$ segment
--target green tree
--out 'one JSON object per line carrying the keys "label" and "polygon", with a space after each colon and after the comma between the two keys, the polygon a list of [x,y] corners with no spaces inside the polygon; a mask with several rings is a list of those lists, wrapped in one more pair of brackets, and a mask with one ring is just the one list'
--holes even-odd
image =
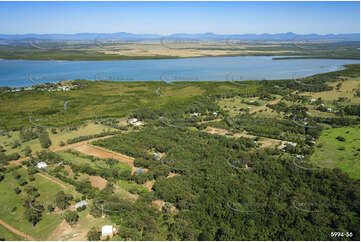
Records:
{"label": "green tree", "polygon": [[70,204],[69,201],[70,201],[74,198],[70,195],[68,195],[63,192],[65,191],[59,191],[56,195],[55,202],[57,206],[58,207],[63,210],[67,208]]}
{"label": "green tree", "polygon": [[66,221],[69,225],[73,225],[76,224],[79,218],[79,217],[78,213],[74,211],[69,211],[69,210],[65,212],[64,215]]}
{"label": "green tree", "polygon": [[43,129],[40,134],[39,139],[40,142],[42,147],[44,148],[48,148],[52,143],[49,136],[48,132],[44,129]]}
{"label": "green tree", "polygon": [[26,156],[30,156],[32,154],[32,150],[31,149],[29,146],[26,146],[23,151],[25,155]]}
{"label": "green tree", "polygon": [[32,201],[28,199],[26,199],[25,204],[25,218],[31,223],[33,227],[41,220],[42,215],[42,211],[44,211],[44,210],[43,206],[35,201]]}

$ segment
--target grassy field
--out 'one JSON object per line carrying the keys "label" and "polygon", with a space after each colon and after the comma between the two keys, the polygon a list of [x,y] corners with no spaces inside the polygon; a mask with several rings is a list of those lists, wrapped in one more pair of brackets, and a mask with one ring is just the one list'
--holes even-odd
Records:
{"label": "grassy field", "polygon": [[[319,161],[319,165],[330,168],[338,168],[347,173],[354,178],[360,178],[360,126],[356,127],[348,127],[336,128],[323,131],[321,136],[317,143],[317,147],[318,147],[312,157],[312,161],[317,164]],[[344,137],[346,141],[340,141],[335,138],[339,136]]]}
{"label": "grassy field", "polygon": [[[64,219],[58,214],[52,213],[48,214],[44,211],[42,219],[34,228],[24,217],[24,212],[25,210],[23,206],[24,202],[25,192],[23,188],[19,186],[22,191],[18,196],[13,189],[18,186],[18,182],[11,173],[7,173],[4,180],[0,182],[0,217],[7,223],[17,229],[37,239],[45,240],[62,221]],[[28,183],[38,188],[40,195],[39,201],[49,202],[49,200],[54,200],[55,195],[61,188],[60,186],[54,183],[50,182],[44,178],[35,175],[35,181]],[[21,177],[28,178],[27,173],[25,169],[21,168],[17,172],[23,176]]]}
{"label": "grassy field", "polygon": [[1,225],[0,226],[0,238],[5,240],[6,241],[21,241],[25,240],[24,238],[18,235],[11,232],[6,228]]}
{"label": "grassy field", "polygon": [[60,157],[76,165],[83,165],[87,164],[91,166],[91,167],[95,167],[95,165],[91,160],[77,156],[72,154],[67,151],[58,151],[60,152],[55,152],[60,155]]}
{"label": "grassy field", "polygon": [[137,184],[133,182],[123,181],[125,180],[119,180],[117,183],[117,185],[127,191],[128,191],[128,192],[133,190],[134,191],[136,190],[140,192],[146,192],[147,190],[144,186]]}
{"label": "grassy field", "polygon": [[[270,103],[278,102],[280,98],[278,95],[274,95],[275,99],[273,100],[262,100],[257,97],[244,98],[240,97],[225,98],[218,100],[217,104],[223,109],[228,112],[230,116],[234,116],[239,114],[242,113],[262,113],[263,117],[265,115],[269,117],[276,117],[278,113],[272,112],[273,111],[265,106]],[[249,111],[240,111],[240,109],[247,110]]]}
{"label": "grassy field", "polygon": [[345,81],[341,82],[336,82],[326,83],[330,86],[335,87],[340,83],[342,87],[338,90],[334,89],[330,91],[318,92],[314,92],[310,93],[310,92],[301,93],[302,95],[306,95],[311,96],[311,97],[316,99],[321,97],[325,104],[330,104],[335,100],[342,97],[346,97],[350,99],[348,103],[351,104],[359,104],[360,102],[360,97],[355,96],[355,90],[359,90],[360,88],[360,78],[348,77]]}
{"label": "grassy field", "polygon": [[[83,154],[79,153],[78,154],[78,155],[73,154],[68,151],[60,151],[56,153],[62,156],[60,157],[76,165],[83,165],[87,164],[91,166],[90,167],[102,169],[102,167],[107,167],[107,165],[104,160],[101,159],[96,162],[96,163],[91,160]],[[129,164],[121,163],[119,162],[112,166],[112,167],[117,168],[121,170],[127,170],[131,171],[131,166],[127,165]]]}
{"label": "grassy field", "polygon": [[[101,133],[106,130],[115,131],[115,129],[104,126],[100,124],[96,124],[92,122],[86,122],[76,130],[70,130],[67,128],[62,129],[57,127],[57,133],[55,134],[52,133],[50,128],[47,128],[52,144],[49,149],[54,149],[60,147],[60,143],[63,141],[65,143],[70,139],[82,136],[92,135]],[[25,142],[20,142],[21,146],[15,148],[11,148],[11,143],[17,140],[20,141],[20,131],[10,131],[9,134],[11,137],[4,136],[0,136],[0,145],[4,146],[6,150],[6,154],[10,154],[15,152],[19,152],[19,154],[22,154],[22,150],[28,145],[34,154],[38,151],[44,150],[39,143],[39,139],[36,139]]]}

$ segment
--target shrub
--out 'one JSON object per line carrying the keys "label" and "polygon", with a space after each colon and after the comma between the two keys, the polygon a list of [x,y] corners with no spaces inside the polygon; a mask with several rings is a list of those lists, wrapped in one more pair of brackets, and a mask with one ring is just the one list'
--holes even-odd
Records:
{"label": "shrub", "polygon": [[86,208],[85,204],[84,206],[78,207],[76,210],[79,212],[84,211]]}
{"label": "shrub", "polygon": [[20,194],[21,192],[21,191],[17,186],[14,190],[16,194]]}
{"label": "shrub", "polygon": [[336,139],[339,141],[344,142],[345,140],[345,138],[341,136],[337,136]]}
{"label": "shrub", "polygon": [[70,225],[74,225],[78,221],[79,217],[77,213],[78,212],[72,211],[67,210],[64,214],[66,222]]}

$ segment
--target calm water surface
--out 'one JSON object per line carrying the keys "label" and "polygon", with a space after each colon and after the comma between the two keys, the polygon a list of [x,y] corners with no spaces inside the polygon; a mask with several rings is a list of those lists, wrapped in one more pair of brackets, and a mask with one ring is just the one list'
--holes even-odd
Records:
{"label": "calm water surface", "polygon": [[173,59],[151,60],[104,61],[43,61],[21,60],[0,60],[0,86],[9,86],[13,87],[26,86],[42,83],[76,79],[101,80],[126,81],[208,81],[282,79],[297,78],[315,74],[339,70],[344,69],[343,64],[349,64],[360,63],[360,60],[328,59],[309,59],[287,60],[272,60],[273,57],[267,56],[243,56],[241,57],[221,57],[199,58]]}

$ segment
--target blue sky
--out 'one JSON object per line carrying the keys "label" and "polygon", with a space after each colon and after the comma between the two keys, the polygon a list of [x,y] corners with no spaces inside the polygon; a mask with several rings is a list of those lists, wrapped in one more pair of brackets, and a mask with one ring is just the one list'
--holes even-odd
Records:
{"label": "blue sky", "polygon": [[40,33],[79,33],[83,32],[104,33],[122,32],[167,34],[174,33],[198,33],[211,32],[221,34],[267,33],[277,33],[292,32],[301,34],[310,33],[326,34],[331,33],[360,33],[360,2],[354,2],[0,2],[0,33],[7,34]]}

